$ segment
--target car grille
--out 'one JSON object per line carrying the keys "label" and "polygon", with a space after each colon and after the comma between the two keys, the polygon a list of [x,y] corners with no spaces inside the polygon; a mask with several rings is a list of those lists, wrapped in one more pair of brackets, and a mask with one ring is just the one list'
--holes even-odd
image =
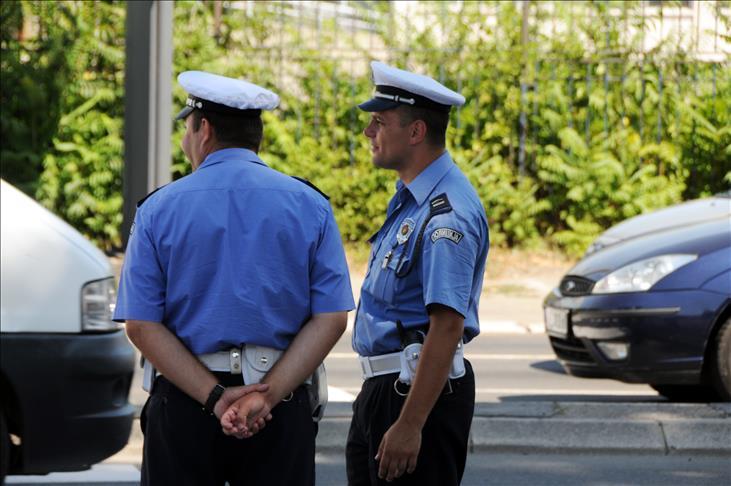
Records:
{"label": "car grille", "polygon": [[563,278],[560,284],[559,289],[563,296],[580,296],[589,294],[594,286],[595,282],[591,280],[582,277],[569,275]]}
{"label": "car grille", "polygon": [[594,364],[594,361],[591,355],[582,342],[574,337],[571,337],[564,339],[551,336],[550,340],[553,350],[560,359],[571,362],[577,362],[590,364]]}

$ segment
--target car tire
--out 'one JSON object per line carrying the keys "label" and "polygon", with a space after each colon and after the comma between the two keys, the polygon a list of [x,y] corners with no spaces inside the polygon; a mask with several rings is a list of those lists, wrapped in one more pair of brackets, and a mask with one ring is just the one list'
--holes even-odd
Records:
{"label": "car tire", "polygon": [[716,336],[715,343],[715,348],[712,352],[711,359],[711,375],[712,383],[721,400],[726,401],[731,401],[731,317],[724,322]]}
{"label": "car tire", "polygon": [[10,451],[11,444],[10,439],[9,432],[4,412],[0,411],[0,485],[3,485],[6,476],[9,471]]}
{"label": "car tire", "polygon": [[649,384],[654,389],[661,395],[671,401],[680,402],[702,402],[717,401],[718,397],[713,388],[703,385],[677,385],[655,384]]}

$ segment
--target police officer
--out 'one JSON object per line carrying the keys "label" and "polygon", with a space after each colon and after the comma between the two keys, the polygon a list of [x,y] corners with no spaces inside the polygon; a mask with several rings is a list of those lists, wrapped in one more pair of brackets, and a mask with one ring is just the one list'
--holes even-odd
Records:
{"label": "police officer", "polygon": [[464,97],[428,77],[375,62],[371,64],[376,89],[372,99],[358,106],[372,115],[364,134],[370,139],[374,166],[397,171],[399,178],[382,227],[370,240],[372,247],[368,269],[362,288],[353,334],[353,346],[359,357],[365,381],[355,403],[346,452],[348,482],[352,485],[373,485],[393,481],[399,484],[446,486],[459,484],[464,470],[475,396],[474,377],[470,364],[463,357],[462,345],[478,335],[478,305],[488,247],[488,231],[485,213],[476,192],[445,149],[445,135],[451,106],[464,104]]}
{"label": "police officer", "polygon": [[[354,307],[343,248],[329,202],[318,190],[268,167],[257,155],[263,132],[261,110],[275,109],[279,101],[277,94],[244,81],[191,70],[180,75],[177,80],[189,94],[185,107],[176,118],[185,120],[186,131],[181,144],[194,172],[152,193],[138,205],[122,271],[115,320],[125,320],[128,336],[155,370],[155,381],[140,418],[145,438],[142,468],[142,484],[303,484],[314,485],[315,424],[305,383],[346,328],[346,312]],[[270,422],[259,421],[237,437],[224,434],[219,420],[223,412],[245,393],[255,395],[271,409]]]}

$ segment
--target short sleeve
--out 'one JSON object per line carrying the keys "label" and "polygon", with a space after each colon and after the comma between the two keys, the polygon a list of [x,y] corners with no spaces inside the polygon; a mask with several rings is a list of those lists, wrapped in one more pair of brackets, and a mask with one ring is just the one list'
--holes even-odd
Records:
{"label": "short sleeve", "polygon": [[160,264],[151,230],[149,217],[144,211],[144,207],[140,207],[137,211],[128,242],[120,279],[117,302],[114,314],[114,320],[121,322],[127,320],[142,320],[156,322],[162,322],[164,317],[166,280],[164,273]]}
{"label": "short sleeve", "polygon": [[421,261],[423,296],[425,305],[440,304],[450,307],[463,316],[467,317],[472,290],[475,268],[480,247],[480,233],[478,228],[453,213],[438,216],[430,221],[423,236],[424,240]]}
{"label": "short sleeve", "polygon": [[328,205],[326,212],[318,245],[315,252],[310,272],[310,281],[311,313],[316,314],[330,312],[348,311],[355,308],[347,264],[340,234],[331,209]]}

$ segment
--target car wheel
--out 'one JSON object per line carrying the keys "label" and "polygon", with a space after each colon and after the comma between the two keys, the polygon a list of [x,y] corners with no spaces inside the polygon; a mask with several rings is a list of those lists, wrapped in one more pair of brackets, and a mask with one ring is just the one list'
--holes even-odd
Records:
{"label": "car wheel", "polygon": [[654,384],[649,385],[661,395],[671,401],[686,402],[703,402],[716,401],[718,398],[713,389],[704,385],[676,385]]}
{"label": "car wheel", "polygon": [[728,318],[722,326],[717,335],[715,341],[716,345],[711,358],[711,376],[713,385],[720,398],[724,401],[731,401],[731,318]]}
{"label": "car wheel", "polygon": [[8,428],[4,413],[0,410],[0,485],[4,484],[4,480],[9,470],[10,450],[11,445]]}

